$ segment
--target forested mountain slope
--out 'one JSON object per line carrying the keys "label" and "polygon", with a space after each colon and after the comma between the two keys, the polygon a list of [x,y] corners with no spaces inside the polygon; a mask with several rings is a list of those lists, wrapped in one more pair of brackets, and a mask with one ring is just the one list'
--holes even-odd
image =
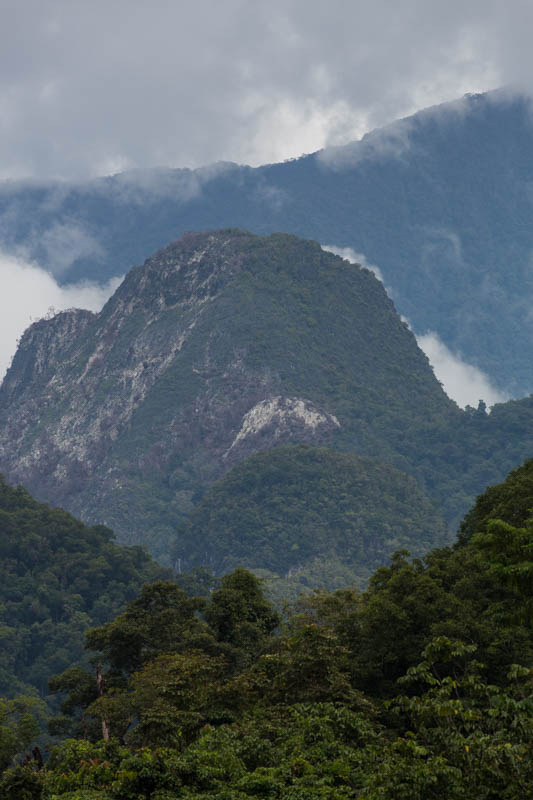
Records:
{"label": "forested mountain slope", "polygon": [[[420,491],[435,502],[441,518],[428,540],[436,542],[444,520],[452,533],[477,494],[533,453],[533,398],[496,405],[489,416],[483,406],[463,412],[447,398],[408,327],[402,322],[381,284],[369,271],[322,250],[319,245],[284,233],[262,237],[231,229],[187,235],[132,270],[99,315],[74,310],[34,323],[26,332],[0,390],[0,466],[10,481],[23,483],[40,498],[65,507],[89,523],[108,523],[123,542],[144,544],[161,559],[170,564],[176,527],[188,516],[209,486],[254,453],[291,442],[328,446],[386,463],[416,478]],[[372,559],[353,568],[366,571],[376,563]]]}
{"label": "forested mountain slope", "polygon": [[50,675],[84,659],[84,638],[87,627],[108,621],[136,596],[143,583],[168,577],[169,572],[157,564],[141,549],[120,547],[113,543],[111,531],[102,526],[87,527],[63,510],[37,502],[23,489],[9,487],[0,475],[0,694],[5,697],[37,690],[43,695],[48,694],[47,685]]}
{"label": "forested mountain slope", "polygon": [[533,391],[533,370],[530,355],[533,338],[531,253],[533,249],[533,130],[528,99],[495,91],[432,108],[367,135],[361,142],[285,162],[252,169],[228,163],[197,170],[157,170],[127,173],[83,184],[30,185],[16,182],[3,184],[0,193],[0,242],[7,251],[22,248],[66,282],[84,277],[103,279],[122,273],[185,231],[236,226],[258,233],[286,231],[339,247],[351,247],[380,268],[400,313],[409,318],[417,334],[434,329],[448,346],[485,371],[502,390],[518,398]]}
{"label": "forested mountain slope", "polygon": [[[422,561],[397,553],[389,564],[375,571],[364,593],[351,588],[309,594],[284,610],[283,619],[264,597],[259,579],[241,568],[225,576],[209,597],[189,597],[171,582],[159,581],[143,588],[120,615],[86,633],[93,667],[70,669],[52,678],[49,686],[60,696],[62,716],[49,720],[49,731],[68,731],[72,736],[55,748],[44,765],[39,751],[13,763],[12,757],[30,747],[35,726],[19,713],[25,699],[9,703],[0,698],[0,794],[8,800],[95,800],[156,799],[241,800],[260,797],[290,797],[296,800],[463,800],[467,798],[521,800],[532,795],[531,755],[533,732],[531,592],[533,524],[525,509],[533,504],[531,461],[480,497],[469,517],[473,534],[452,548],[433,549]],[[510,521],[515,507],[521,509],[516,525]]]}
{"label": "forested mountain slope", "polygon": [[400,468],[417,471],[410,431],[460,422],[462,414],[443,392],[410,330],[400,319],[379,281],[368,271],[323,251],[318,244],[282,234],[260,237],[233,230],[185,236],[132,271],[98,316],[73,310],[32,325],[25,334],[0,390],[0,466],[11,481],[23,483],[39,497],[63,505],[88,521],[109,523],[122,541],[142,542],[160,556],[168,559],[169,540],[177,522],[188,513],[204,488],[251,454],[288,441],[326,444],[398,463]]}
{"label": "forested mountain slope", "polygon": [[418,556],[447,540],[445,527],[434,506],[419,490],[414,479],[388,465],[327,449],[300,445],[277,447],[248,459],[211,487],[186,522],[178,530],[174,547],[174,561],[184,568],[207,565],[219,576],[241,565],[270,577],[288,575],[292,580],[291,594],[320,587],[339,588],[352,584],[363,586],[374,569],[387,562],[394,551],[405,549]]}

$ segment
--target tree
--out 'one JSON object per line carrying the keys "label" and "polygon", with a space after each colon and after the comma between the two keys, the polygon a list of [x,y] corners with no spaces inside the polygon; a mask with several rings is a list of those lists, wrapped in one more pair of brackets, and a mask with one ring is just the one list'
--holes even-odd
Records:
{"label": "tree", "polygon": [[533,701],[531,685],[533,670],[516,666],[509,671],[507,688],[502,688],[485,683],[481,676],[482,666],[472,658],[477,647],[439,636],[425,648],[423,661],[410,668],[401,682],[406,686],[415,688],[416,693],[396,697],[391,705],[402,733],[389,744],[372,750],[376,768],[368,771],[367,790],[363,795],[370,800],[458,800],[501,800],[521,800],[532,795],[533,789],[530,755],[533,744]]}
{"label": "tree", "polygon": [[138,721],[128,738],[129,742],[139,746],[169,746],[181,748],[190,743],[205,724],[216,717],[218,681],[225,671],[224,659],[211,657],[200,651],[190,651],[186,653],[161,655],[132,676],[131,683],[133,690],[129,700],[132,711]]}
{"label": "tree", "polygon": [[43,719],[46,709],[45,703],[38,698],[29,696],[20,696],[10,700],[0,697],[0,770],[4,769],[12,762],[13,758],[31,743],[40,733],[39,721]]}
{"label": "tree", "polygon": [[247,570],[240,568],[222,578],[221,587],[214,592],[209,603],[205,609],[205,617],[219,642],[229,645],[231,655],[235,664],[241,667],[251,663],[265,645],[270,635],[281,621],[279,615],[265,598],[262,591],[260,580]]}
{"label": "tree", "polygon": [[101,653],[102,659],[112,674],[126,676],[139,669],[146,663],[161,654],[186,649],[200,637],[209,635],[208,627],[198,619],[197,613],[205,607],[204,598],[190,598],[172,582],[159,581],[143,586],[139,597],[128,605],[126,611],[107,624],[88,631],[86,641],[87,648]]}

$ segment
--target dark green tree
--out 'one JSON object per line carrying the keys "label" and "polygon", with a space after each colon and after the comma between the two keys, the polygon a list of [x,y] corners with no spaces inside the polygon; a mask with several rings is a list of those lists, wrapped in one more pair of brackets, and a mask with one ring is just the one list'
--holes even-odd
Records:
{"label": "dark green tree", "polygon": [[205,618],[219,642],[229,645],[236,665],[243,666],[253,661],[265,646],[270,636],[280,622],[280,616],[265,598],[261,586],[261,581],[246,569],[236,569],[234,572],[222,578],[220,588],[214,592],[204,612]]}
{"label": "dark green tree", "polygon": [[131,603],[125,611],[111,622],[87,632],[86,647],[99,653],[104,663],[113,674],[129,675],[162,653],[177,652],[193,646],[204,637],[210,635],[206,625],[200,621],[197,615],[205,606],[205,600],[201,598],[190,598],[172,582],[159,581],[144,586],[138,598]]}

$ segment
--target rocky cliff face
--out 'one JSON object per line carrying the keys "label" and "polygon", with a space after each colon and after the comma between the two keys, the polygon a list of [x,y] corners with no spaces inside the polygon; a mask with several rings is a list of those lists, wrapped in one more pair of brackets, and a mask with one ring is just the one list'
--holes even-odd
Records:
{"label": "rocky cliff face", "polygon": [[283,442],[331,443],[392,460],[398,455],[398,424],[413,424],[418,418],[454,412],[407,328],[402,324],[381,285],[371,273],[321,250],[317,244],[286,235],[256,237],[239,231],[227,230],[187,235],[130,272],[99,315],[72,310],[32,325],[26,332],[0,390],[0,468],[11,482],[21,482],[39,497],[64,506],[86,520],[109,523],[122,541],[143,543],[164,558],[168,536],[203,488],[247,456]]}

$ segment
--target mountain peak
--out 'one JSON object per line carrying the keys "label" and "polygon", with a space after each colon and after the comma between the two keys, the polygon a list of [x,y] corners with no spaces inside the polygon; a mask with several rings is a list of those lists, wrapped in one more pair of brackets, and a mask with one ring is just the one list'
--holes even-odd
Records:
{"label": "mountain peak", "polygon": [[[67,507],[87,520],[111,524],[123,540],[148,543],[155,552],[163,555],[168,532],[189,508],[195,494],[248,455],[290,441],[317,444],[340,443],[363,453],[394,458],[402,425],[453,410],[408,328],[402,323],[381,284],[370,272],[322,250],[318,244],[284,233],[261,237],[238,230],[224,229],[195,234],[188,233],[132,270],[98,316],[74,311],[31,328],[0,393],[0,464],[10,480],[24,483],[40,497]],[[167,522],[152,524],[147,517],[155,507],[164,509]]]}
{"label": "mountain peak", "polygon": [[184,233],[178,240],[159,250],[142,265],[131,270],[117,291],[103,317],[118,310],[122,314],[127,307],[130,312],[136,308],[149,309],[156,313],[179,306],[184,309],[194,303],[204,303],[213,298],[225,283],[240,270],[240,259],[235,248],[235,240],[251,235],[243,232],[227,229],[200,233]]}

